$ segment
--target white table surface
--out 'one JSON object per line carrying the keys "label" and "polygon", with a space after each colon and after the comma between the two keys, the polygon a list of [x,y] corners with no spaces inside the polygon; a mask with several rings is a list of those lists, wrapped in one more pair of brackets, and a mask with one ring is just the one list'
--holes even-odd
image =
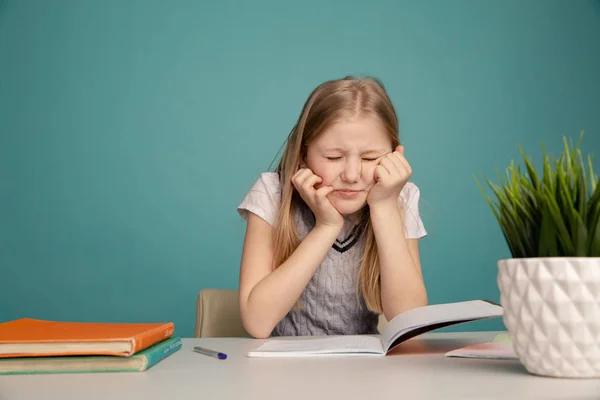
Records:
{"label": "white table surface", "polygon": [[[34,375],[0,376],[0,400],[131,399],[178,399],[238,399],[251,400],[282,399],[286,400],[335,399],[557,399],[583,400],[600,399],[600,379],[563,379],[540,377],[529,374],[518,361],[461,359],[444,357],[445,352],[467,345],[491,340],[499,332],[433,332],[412,339],[396,348],[393,353],[383,357],[351,357],[252,359],[245,356],[246,350],[258,344],[258,340],[233,338],[184,339],[181,349],[145,372],[124,373]],[[194,344],[226,352],[228,360],[219,360],[193,352]]]}

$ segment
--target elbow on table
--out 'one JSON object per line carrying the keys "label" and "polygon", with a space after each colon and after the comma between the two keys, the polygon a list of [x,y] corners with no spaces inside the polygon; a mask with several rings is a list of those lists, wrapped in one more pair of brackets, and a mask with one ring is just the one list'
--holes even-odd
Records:
{"label": "elbow on table", "polygon": [[242,314],[242,323],[244,328],[248,334],[257,339],[264,339],[269,338],[272,332],[273,328],[265,325],[267,324],[257,322],[250,317],[244,317]]}

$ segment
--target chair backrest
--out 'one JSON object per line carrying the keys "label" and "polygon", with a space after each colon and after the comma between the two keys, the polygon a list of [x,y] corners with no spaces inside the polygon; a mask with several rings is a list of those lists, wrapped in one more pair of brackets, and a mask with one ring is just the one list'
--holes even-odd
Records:
{"label": "chair backrest", "polygon": [[387,321],[383,313],[379,315],[378,331],[381,333],[382,333],[384,329],[387,324]]}
{"label": "chair backrest", "polygon": [[244,328],[242,324],[238,301],[238,290],[216,289],[204,289],[199,292],[197,303],[197,311],[195,333],[195,337],[251,337]]}
{"label": "chair backrest", "polygon": [[[195,337],[252,337],[246,331],[243,326],[239,309],[238,298],[238,291],[229,289],[204,289],[199,292],[197,303],[197,310],[195,332]],[[380,314],[378,329],[381,333],[387,322],[383,314]]]}

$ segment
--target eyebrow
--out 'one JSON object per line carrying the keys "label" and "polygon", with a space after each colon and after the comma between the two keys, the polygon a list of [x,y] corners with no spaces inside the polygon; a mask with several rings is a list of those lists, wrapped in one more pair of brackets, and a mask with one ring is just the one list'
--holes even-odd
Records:
{"label": "eyebrow", "polygon": [[[380,154],[385,153],[390,150],[380,149],[372,149],[362,152],[362,154]],[[323,150],[325,151],[323,152],[338,152],[345,153],[345,150],[340,148],[327,148]]]}

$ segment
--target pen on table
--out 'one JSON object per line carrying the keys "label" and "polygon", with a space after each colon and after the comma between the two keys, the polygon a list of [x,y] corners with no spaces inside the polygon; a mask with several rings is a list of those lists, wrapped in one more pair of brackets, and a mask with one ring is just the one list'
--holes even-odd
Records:
{"label": "pen on table", "polygon": [[208,349],[198,346],[194,346],[194,348],[193,348],[195,352],[209,356],[223,360],[227,359],[227,355],[224,353]]}

